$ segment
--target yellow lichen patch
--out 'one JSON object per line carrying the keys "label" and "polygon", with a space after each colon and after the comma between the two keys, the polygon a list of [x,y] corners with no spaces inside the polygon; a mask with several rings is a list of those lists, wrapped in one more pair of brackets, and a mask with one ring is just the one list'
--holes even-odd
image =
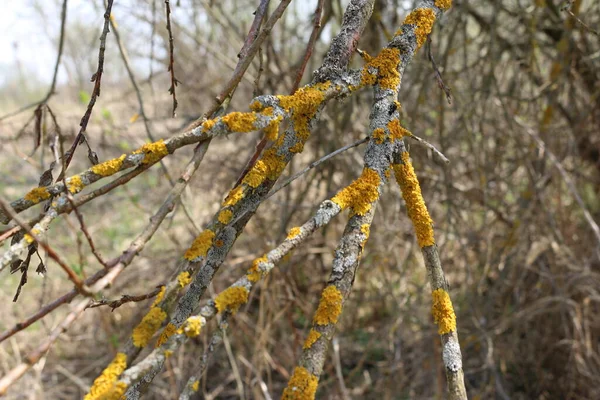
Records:
{"label": "yellow lichen patch", "polygon": [[273,141],[277,140],[279,132],[279,125],[282,120],[282,116],[278,116],[272,120],[264,130],[266,138],[271,141]]}
{"label": "yellow lichen patch", "polygon": [[332,323],[337,323],[340,314],[342,310],[342,303],[343,297],[340,291],[334,285],[328,285],[323,291],[317,310],[314,315],[313,322],[318,325],[326,325]]}
{"label": "yellow lichen patch", "polygon": [[227,310],[234,314],[236,313],[240,306],[248,301],[249,292],[245,287],[239,286],[235,286],[226,289],[218,295],[215,299],[215,304],[217,309],[219,313]]}
{"label": "yellow lichen patch", "polygon": [[379,197],[378,187],[380,183],[380,178],[377,172],[368,168],[364,168],[360,177],[333,197],[332,201],[338,205],[343,209],[350,207],[357,215],[363,215],[370,210],[372,204]]}
{"label": "yellow lichen patch", "polygon": [[169,358],[172,355],[173,351],[167,350],[164,352],[165,358]]}
{"label": "yellow lichen patch", "polygon": [[408,215],[412,222],[415,229],[418,243],[420,247],[430,246],[434,244],[433,223],[423,199],[419,183],[410,160],[409,152],[403,152],[402,155],[403,164],[394,164],[393,167],[396,179],[401,189],[403,197],[405,201]]}
{"label": "yellow lichen patch", "polygon": [[80,176],[81,175],[75,175],[67,180],[67,185],[69,192],[73,194],[78,193],[84,188],[84,185]]}
{"label": "yellow lichen patch", "polygon": [[252,111],[256,112],[260,111],[263,107],[262,103],[256,100],[252,102],[249,107]]}
{"label": "yellow lichen patch", "polygon": [[452,3],[452,0],[436,0],[434,4],[435,4],[435,6],[443,10],[445,10],[451,7]]}
{"label": "yellow lichen patch", "polygon": [[321,333],[313,329],[311,329],[303,345],[303,349],[308,349],[321,337]]}
{"label": "yellow lichen patch", "polygon": [[292,113],[292,122],[298,138],[304,143],[310,135],[309,126],[310,120],[314,117],[325,97],[325,91],[330,87],[330,82],[325,82],[301,88],[292,95],[286,96],[281,95],[277,96],[282,107],[287,111]]}
{"label": "yellow lichen patch", "polygon": [[397,119],[392,119],[387,125],[388,128],[390,132],[391,137],[393,141],[402,139],[403,138],[407,136],[412,136],[411,132],[406,129],[400,125],[400,121]]}
{"label": "yellow lichen patch", "polygon": [[160,290],[155,299],[151,307],[154,307],[158,305],[163,299],[166,291],[166,287],[163,285]]}
{"label": "yellow lichen patch", "polygon": [[124,154],[119,157],[112,159],[96,165],[91,168],[91,172],[97,175],[104,176],[102,177],[110,176],[120,171],[122,164],[126,157],[126,155]]}
{"label": "yellow lichen patch", "polygon": [[177,278],[178,280],[179,286],[182,288],[188,285],[191,281],[191,277],[189,272],[188,271],[184,271],[179,274]]}
{"label": "yellow lichen patch", "polygon": [[156,142],[150,143],[145,144],[137,150],[132,153],[137,154],[145,154],[142,164],[153,164],[160,160],[168,154],[168,150],[162,138]]}
{"label": "yellow lichen patch", "polygon": [[34,236],[35,236],[42,232],[39,229],[35,228],[31,230],[31,236],[29,233],[24,235],[24,240],[28,243],[30,244],[34,242],[35,240]]}
{"label": "yellow lichen patch", "polygon": [[208,254],[207,253],[213,242],[215,234],[212,230],[206,229],[198,235],[198,236],[194,241],[191,246],[186,252],[184,256],[186,259],[191,261],[201,256],[204,257]]}
{"label": "yellow lichen patch", "polygon": [[294,227],[290,229],[287,236],[287,239],[292,239],[299,235],[301,232],[301,228],[299,227]]}
{"label": "yellow lichen patch", "polygon": [[195,316],[188,318],[184,327],[184,332],[186,336],[190,338],[198,336],[200,333],[202,325],[202,321],[201,317]]}
{"label": "yellow lichen patch", "polygon": [[231,220],[233,216],[233,214],[231,210],[225,209],[218,214],[218,221],[223,224],[228,224]]}
{"label": "yellow lichen patch", "polygon": [[416,25],[415,32],[417,40],[417,48],[420,48],[426,40],[428,36],[432,29],[433,25],[435,21],[435,14],[433,10],[428,8],[419,8],[414,10],[408,15],[404,21],[404,24],[412,24]]}
{"label": "yellow lichen patch", "polygon": [[163,330],[159,337],[155,346],[155,347],[159,347],[167,341],[173,334],[178,333],[179,333],[177,327],[171,323],[169,323]]}
{"label": "yellow lichen patch", "polygon": [[441,288],[433,291],[432,294],[433,301],[432,308],[432,314],[434,318],[434,322],[438,325],[438,333],[441,335],[456,331],[456,318],[451,300],[448,292]]}
{"label": "yellow lichen patch", "polygon": [[282,395],[282,399],[287,400],[309,400],[314,399],[318,386],[318,377],[314,376],[306,369],[302,367],[296,367],[292,376],[289,381],[288,385]]}
{"label": "yellow lichen patch", "polygon": [[255,164],[244,178],[243,182],[252,187],[256,188],[266,180],[264,179],[276,180],[280,175],[286,165],[286,164],[283,158],[277,155],[277,149],[273,147],[264,152],[263,156]]}
{"label": "yellow lichen patch", "polygon": [[382,144],[384,141],[385,137],[385,133],[384,129],[380,128],[376,128],[373,132],[373,138],[377,144]]}
{"label": "yellow lichen patch", "polygon": [[193,392],[197,392],[199,389],[199,381],[197,380],[192,383],[191,388]]}
{"label": "yellow lichen patch", "polygon": [[[126,368],[127,366],[127,355],[123,353],[117,353],[117,354],[110,364],[107,366],[99,377],[95,379],[93,384],[89,392],[84,398],[84,400],[113,399],[118,399],[124,392],[124,382],[117,382],[117,379]],[[117,392],[120,395],[116,396]]]}
{"label": "yellow lichen patch", "polygon": [[135,346],[141,348],[146,346],[154,334],[160,327],[168,315],[160,307],[152,307],[142,320],[134,329],[132,335],[132,341]]}
{"label": "yellow lichen patch", "polygon": [[[400,51],[395,48],[386,48],[381,51],[379,55],[373,59],[363,67],[361,78],[361,85],[375,85],[377,82],[382,89],[388,89],[397,90],[400,83],[400,75],[398,69],[398,64],[400,60]],[[368,70],[373,68],[377,70],[377,73],[372,73]]]}
{"label": "yellow lichen patch", "polygon": [[203,122],[201,126],[202,126],[202,130],[205,134],[206,133],[213,128],[217,121],[215,119],[211,119]]}
{"label": "yellow lichen patch", "polygon": [[51,197],[51,195],[48,191],[46,187],[37,187],[28,192],[24,197],[24,199],[33,203],[36,204]]}
{"label": "yellow lichen patch", "polygon": [[367,240],[370,234],[370,224],[362,224],[360,230],[361,228],[361,233],[362,233],[366,236]]}
{"label": "yellow lichen patch", "polygon": [[303,151],[304,147],[304,142],[300,141],[299,141],[291,147],[289,149],[290,152],[293,153],[300,153]]}
{"label": "yellow lichen patch", "polygon": [[244,197],[244,192],[242,187],[240,186],[236,186],[235,188],[231,190],[225,199],[222,204],[223,207],[230,206],[232,206],[236,204]]}
{"label": "yellow lichen patch", "polygon": [[253,126],[257,118],[254,112],[245,113],[239,112],[232,112],[221,118],[223,123],[227,126],[230,131],[235,132],[250,132],[257,129]]}
{"label": "yellow lichen patch", "polygon": [[266,255],[263,256],[254,260],[252,264],[251,268],[248,269],[247,273],[247,277],[249,281],[254,283],[258,281],[261,277],[262,273],[259,267],[259,264],[263,262],[267,262],[268,260]]}

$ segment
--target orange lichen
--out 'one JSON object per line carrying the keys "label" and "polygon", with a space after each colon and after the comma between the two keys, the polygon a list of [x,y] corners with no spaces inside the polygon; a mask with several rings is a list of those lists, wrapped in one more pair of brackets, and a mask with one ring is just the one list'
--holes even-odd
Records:
{"label": "orange lichen", "polygon": [[309,123],[315,115],[325,98],[325,91],[330,87],[330,82],[325,82],[301,88],[292,95],[285,96],[281,95],[277,96],[282,107],[287,111],[293,113],[291,118],[297,137],[304,143],[310,135]]}
{"label": "orange lichen", "polygon": [[[398,64],[400,60],[400,51],[395,48],[384,48],[378,56],[370,60],[363,68],[361,76],[361,85],[375,85],[377,82],[382,89],[388,89],[397,90],[400,83],[400,74],[398,70]],[[370,69],[376,69],[376,72],[370,72]]]}
{"label": "orange lichen", "polygon": [[376,128],[373,132],[373,138],[377,144],[382,144],[384,141],[385,137],[385,133],[384,129],[380,128]]}
{"label": "orange lichen", "polygon": [[452,5],[452,0],[436,0],[434,4],[435,4],[435,6],[443,10],[449,9]]}
{"label": "orange lichen", "polygon": [[160,290],[155,299],[151,307],[155,307],[156,306],[163,300],[166,290],[166,286],[162,285]]}
{"label": "orange lichen", "polygon": [[263,104],[260,102],[256,100],[255,100],[250,104],[249,109],[255,112],[256,112],[260,111],[263,107]]}
{"label": "orange lichen", "polygon": [[224,241],[219,239],[214,242],[215,247],[219,248],[223,246],[224,245]]}
{"label": "orange lichen", "polygon": [[119,157],[112,159],[96,165],[91,168],[91,172],[97,175],[104,176],[102,177],[110,176],[120,171],[122,164],[126,157],[125,153]]}
{"label": "orange lichen", "polygon": [[230,131],[235,132],[250,132],[256,130],[254,124],[256,121],[257,117],[254,112],[245,113],[239,112],[232,112],[221,118],[223,123],[228,127]]}
{"label": "orange lichen", "polygon": [[252,264],[251,268],[248,269],[247,273],[247,277],[249,281],[254,283],[258,281],[261,277],[262,276],[262,272],[259,267],[259,264],[263,262],[267,262],[268,260],[266,255],[263,256],[254,260]]}
{"label": "orange lichen", "polygon": [[75,175],[67,180],[67,185],[69,192],[73,194],[78,193],[84,188],[84,185],[80,176],[81,175]]}
{"label": "orange lichen", "polygon": [[217,121],[215,119],[211,119],[203,122],[201,126],[202,126],[202,130],[205,134],[206,133],[213,128]]}
{"label": "orange lichen", "polygon": [[155,163],[164,157],[169,153],[163,139],[157,141],[152,143],[147,143],[145,144],[137,150],[132,153],[134,154],[145,154],[142,164],[153,164]]}
{"label": "orange lichen", "polygon": [[266,138],[271,141],[273,141],[277,140],[279,132],[279,125],[283,118],[282,116],[278,116],[271,121],[264,130]]}
{"label": "orange lichen", "polygon": [[201,256],[205,257],[213,242],[215,234],[212,230],[206,229],[198,235],[194,241],[191,246],[186,252],[184,256],[186,259],[191,261]]}
{"label": "orange lichen", "polygon": [[299,227],[294,227],[290,229],[287,236],[287,239],[292,239],[299,235],[301,232],[301,228]]}
{"label": "orange lichen", "polygon": [[24,199],[33,203],[36,204],[51,197],[51,195],[48,191],[46,187],[37,187],[28,192],[24,197]]}
{"label": "orange lichen", "polygon": [[192,383],[191,388],[193,392],[197,392],[199,389],[199,381],[197,380]]}
{"label": "orange lichen", "polygon": [[236,186],[235,188],[231,190],[225,199],[222,204],[223,207],[232,206],[236,204],[244,197],[244,192],[242,187],[240,186]]}
{"label": "orange lichen", "polygon": [[146,346],[154,334],[160,327],[167,316],[166,312],[158,307],[152,307],[142,320],[134,329],[132,335],[132,341],[135,346],[141,348]]}
{"label": "orange lichen", "polygon": [[318,386],[318,377],[313,375],[306,369],[302,367],[296,367],[291,378],[290,379],[288,385],[282,395],[282,399],[287,400],[309,400],[314,399]]}
{"label": "orange lichen", "polygon": [[392,140],[399,140],[407,136],[412,136],[412,133],[400,125],[400,121],[397,119],[392,119],[387,125],[388,129],[389,129]]}
{"label": "orange lichen", "polygon": [[117,353],[117,354],[110,364],[106,367],[99,377],[95,379],[93,384],[89,392],[84,398],[84,400],[115,399],[117,399],[124,394],[126,386],[124,382],[117,382],[117,378],[123,373],[127,366],[127,355],[123,353]]}
{"label": "orange lichen", "polygon": [[177,327],[171,323],[169,323],[163,330],[156,343],[155,347],[159,347],[167,341],[173,334],[178,333],[179,333]]}
{"label": "orange lichen", "polygon": [[219,313],[227,310],[233,314],[235,314],[241,305],[246,303],[248,300],[249,292],[245,287],[239,286],[234,286],[226,289],[218,295],[215,299],[215,304],[217,309]]}
{"label": "orange lichen", "polygon": [[405,201],[408,215],[412,222],[416,233],[418,243],[420,247],[430,246],[434,244],[433,222],[423,199],[418,179],[412,166],[408,152],[403,152],[402,155],[403,164],[395,164],[392,166],[398,183],[401,189],[403,197]]}
{"label": "orange lichen", "polygon": [[187,337],[191,338],[199,335],[201,330],[202,324],[202,318],[198,316],[194,316],[188,318],[184,327],[183,331]]}
{"label": "orange lichen", "polygon": [[438,325],[438,333],[441,335],[456,331],[456,318],[451,300],[448,292],[441,288],[433,291],[432,294],[433,301],[432,308],[432,314],[434,318],[434,322]]}
{"label": "orange lichen", "polygon": [[311,348],[314,343],[321,337],[321,333],[313,329],[311,329],[303,345],[303,349],[307,349]]}
{"label": "orange lichen", "polygon": [[433,10],[428,8],[419,8],[414,10],[408,15],[404,21],[404,24],[412,24],[416,25],[415,32],[416,37],[417,41],[417,48],[420,48],[426,40],[428,36],[432,29],[433,25],[435,21],[435,14]]}
{"label": "orange lichen", "polygon": [[377,172],[368,168],[364,168],[360,177],[336,194],[331,200],[343,209],[350,207],[356,214],[363,215],[371,209],[371,205],[379,196],[378,188],[380,183],[380,178]]}
{"label": "orange lichen", "polygon": [[342,310],[342,303],[343,297],[340,291],[334,285],[328,285],[323,291],[317,310],[314,315],[313,322],[318,325],[326,325],[332,323],[337,323],[340,314]]}
{"label": "orange lichen", "polygon": [[231,220],[233,216],[233,214],[231,210],[225,209],[218,214],[218,221],[223,224],[228,224]]}
{"label": "orange lichen", "polygon": [[178,280],[179,286],[182,288],[188,285],[191,281],[191,277],[189,272],[188,271],[184,271],[179,274],[177,278]]}
{"label": "orange lichen", "polygon": [[273,147],[264,152],[263,156],[255,164],[252,168],[246,175],[242,181],[251,187],[256,188],[266,180],[264,179],[276,180],[286,166],[285,160],[281,157],[277,155],[277,149]]}

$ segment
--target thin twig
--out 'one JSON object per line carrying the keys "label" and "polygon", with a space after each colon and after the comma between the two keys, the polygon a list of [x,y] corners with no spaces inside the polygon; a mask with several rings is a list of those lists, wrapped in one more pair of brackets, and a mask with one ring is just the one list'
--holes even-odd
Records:
{"label": "thin twig", "polygon": [[172,96],[173,102],[172,117],[175,118],[177,109],[178,103],[176,96],[176,87],[179,82],[175,77],[174,68],[174,41],[172,31],[170,15],[171,16],[170,0],[165,0],[166,12],[166,27],[168,32],[169,40],[169,62],[168,71],[170,72],[171,84],[169,92]]}
{"label": "thin twig", "polygon": [[130,302],[140,302],[154,297],[160,292],[162,285],[160,285],[151,292],[141,295],[136,296],[134,295],[122,295],[120,299],[116,300],[112,300],[103,299],[89,304],[86,308],[94,308],[104,306],[109,306],[112,311],[124,304]]}
{"label": "thin twig", "polygon": [[430,61],[435,74],[438,85],[445,93],[448,104],[452,105],[452,96],[451,89],[445,84],[440,71],[435,62],[432,52],[432,43],[431,36],[428,36],[427,41],[427,54]]}

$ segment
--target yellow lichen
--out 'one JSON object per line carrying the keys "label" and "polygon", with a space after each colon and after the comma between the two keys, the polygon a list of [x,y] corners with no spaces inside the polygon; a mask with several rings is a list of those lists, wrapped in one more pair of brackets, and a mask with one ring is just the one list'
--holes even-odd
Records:
{"label": "yellow lichen", "polygon": [[385,133],[384,129],[380,128],[376,128],[373,132],[373,138],[377,144],[382,144],[384,141],[385,137]]}
{"label": "yellow lichen", "polygon": [[155,346],[155,347],[159,347],[167,341],[173,334],[178,333],[179,333],[177,327],[171,323],[169,323],[163,330],[159,337]]}
{"label": "yellow lichen", "polygon": [[206,229],[198,235],[198,236],[194,241],[191,246],[186,252],[184,256],[186,259],[191,261],[201,256],[204,257],[206,256],[208,251],[212,244],[215,236],[214,232],[208,229]]}
{"label": "yellow lichen", "polygon": [[231,287],[226,289],[218,295],[215,299],[215,304],[217,309],[219,313],[227,310],[233,314],[235,314],[241,305],[246,303],[248,300],[249,292],[245,287],[239,286]]}
{"label": "yellow lichen", "polygon": [[31,234],[28,233],[24,235],[24,240],[28,243],[30,244],[34,242],[35,240],[34,236],[38,236],[37,235],[42,232],[39,229],[35,228],[31,230]]}
{"label": "yellow lichen", "polygon": [[157,141],[152,143],[147,143],[145,144],[137,150],[132,153],[135,154],[145,154],[143,161],[142,159],[142,164],[153,164],[155,163],[164,157],[169,153],[163,139]]}
{"label": "yellow lichen", "polygon": [[272,107],[266,107],[261,113],[266,116],[272,116],[274,112],[274,108]]}
{"label": "yellow lichen", "polygon": [[301,232],[301,228],[299,227],[294,227],[290,229],[287,236],[287,239],[292,239],[299,235]]}
{"label": "yellow lichen", "polygon": [[142,320],[134,329],[132,335],[132,341],[135,346],[141,348],[146,346],[154,334],[160,327],[167,316],[166,312],[158,307],[152,307]]}
{"label": "yellow lichen", "polygon": [[356,214],[363,215],[370,210],[372,204],[379,197],[378,187],[380,183],[380,178],[377,172],[368,168],[364,168],[361,176],[348,186],[343,189],[332,198],[332,201],[338,205],[343,209],[350,207]]}
{"label": "yellow lichen", "polygon": [[271,141],[273,141],[277,140],[279,132],[279,125],[282,120],[282,116],[278,116],[271,121],[264,130],[266,138]]}
{"label": "yellow lichen", "polygon": [[232,112],[221,118],[223,123],[227,126],[230,131],[235,132],[241,132],[239,133],[250,132],[256,130],[254,124],[257,118],[254,112],[245,113],[239,112]]}
{"label": "yellow lichen", "polygon": [[193,392],[197,392],[199,389],[199,381],[197,380],[192,383],[191,388]]}
{"label": "yellow lichen", "polygon": [[233,214],[231,210],[225,209],[218,214],[218,221],[223,224],[228,224],[231,220],[233,216]]}
{"label": "yellow lichen", "polygon": [[313,322],[318,325],[326,325],[332,323],[337,323],[340,314],[342,310],[342,303],[343,297],[340,291],[334,285],[328,285],[323,291],[317,310],[314,315]]}
{"label": "yellow lichen", "polygon": [[184,271],[179,274],[177,278],[178,280],[179,286],[182,288],[189,284],[191,281],[191,277],[189,272],[188,271]]}
{"label": "yellow lichen", "polygon": [[78,193],[84,188],[84,184],[83,183],[80,175],[75,175],[67,180],[67,185],[69,192],[73,194]]}
{"label": "yellow lichen", "polygon": [[292,153],[300,153],[302,152],[304,148],[304,143],[301,141],[299,141],[288,149]]}
{"label": "yellow lichen", "polygon": [[403,197],[405,201],[408,215],[412,222],[416,233],[418,243],[420,247],[430,246],[434,244],[433,223],[423,199],[419,183],[413,167],[410,161],[410,155],[405,151],[402,155],[403,164],[394,164],[393,167],[396,179],[401,189]]}
{"label": "yellow lichen", "polygon": [[428,8],[419,8],[414,10],[408,15],[404,21],[404,24],[412,24],[416,25],[415,32],[416,37],[417,41],[417,48],[419,48],[423,45],[432,29],[433,25],[435,21],[435,14],[433,10]]}
{"label": "yellow lichen", "polygon": [[244,196],[244,192],[242,187],[240,186],[236,186],[235,188],[231,190],[225,199],[222,204],[223,207],[232,206],[238,203]]}
{"label": "yellow lichen", "polygon": [[205,134],[206,133],[213,128],[217,121],[213,119],[209,120],[207,120],[202,123],[202,130]]}
{"label": "yellow lichen", "polygon": [[433,301],[432,308],[432,314],[434,318],[434,322],[438,325],[438,333],[441,335],[456,331],[456,318],[451,300],[448,292],[441,288],[433,291],[432,294]]}
{"label": "yellow lichen", "polygon": [[112,159],[96,165],[91,168],[91,172],[97,175],[104,176],[102,177],[110,176],[120,171],[122,164],[126,157],[125,153],[119,157]]}
{"label": "yellow lichen", "polygon": [[362,224],[360,230],[361,228],[361,233],[362,233],[368,238],[370,234],[370,224]]}
{"label": "yellow lichen", "polygon": [[184,332],[186,336],[190,338],[198,336],[200,333],[202,325],[202,321],[201,317],[195,316],[188,318],[184,327]]}
{"label": "yellow lichen", "polygon": [[247,272],[247,276],[248,280],[254,283],[258,281],[261,277],[262,273],[259,267],[259,264],[263,262],[267,262],[268,260],[266,255],[263,256],[254,260],[252,264],[251,268],[249,268]]}
{"label": "yellow lichen", "polygon": [[397,119],[392,119],[387,125],[388,128],[390,132],[391,137],[393,141],[402,139],[403,138],[407,136],[412,136],[411,132],[406,129],[400,125],[400,121]]}
{"label": "yellow lichen", "polygon": [[169,358],[172,355],[173,351],[168,350],[167,349],[164,353],[165,358]]}
{"label": "yellow lichen", "polygon": [[123,353],[117,353],[117,354],[110,364],[107,366],[99,377],[95,379],[93,384],[89,392],[84,398],[84,400],[114,399],[118,399],[124,394],[126,386],[125,382],[117,382],[117,378],[123,373],[127,366],[127,355]]}
{"label": "yellow lichen", "polygon": [[436,0],[434,4],[435,4],[435,6],[443,10],[449,9],[452,5],[452,0]]}
{"label": "yellow lichen", "polygon": [[292,376],[289,381],[287,386],[282,395],[282,399],[287,400],[309,400],[314,399],[318,386],[318,377],[313,375],[306,369],[302,367],[296,367]]}
{"label": "yellow lichen", "polygon": [[264,152],[263,156],[255,164],[252,168],[246,175],[242,181],[251,187],[256,188],[266,180],[264,179],[276,180],[284,169],[286,164],[283,158],[277,155],[277,149],[273,147]]}
{"label": "yellow lichen", "polygon": [[[388,89],[397,90],[400,83],[400,74],[398,70],[398,64],[400,60],[400,51],[395,48],[384,48],[378,56],[370,60],[363,68],[361,76],[361,85],[375,85],[377,82],[382,89]],[[370,72],[370,69],[376,69],[375,73]]]}
{"label": "yellow lichen", "polygon": [[311,348],[314,343],[321,337],[321,333],[313,329],[311,329],[303,345],[303,349],[307,349]]}
{"label": "yellow lichen", "polygon": [[158,305],[163,299],[166,291],[166,287],[163,285],[160,290],[151,306],[152,307],[154,307]]}
{"label": "yellow lichen", "polygon": [[28,192],[24,197],[24,199],[33,203],[36,204],[51,197],[51,195],[48,191],[46,187],[37,187]]}
{"label": "yellow lichen", "polygon": [[325,82],[301,88],[292,95],[287,96],[281,95],[277,96],[282,107],[287,111],[292,113],[292,121],[298,139],[304,143],[310,135],[309,123],[315,115],[325,98],[325,91],[330,87],[330,82]]}

